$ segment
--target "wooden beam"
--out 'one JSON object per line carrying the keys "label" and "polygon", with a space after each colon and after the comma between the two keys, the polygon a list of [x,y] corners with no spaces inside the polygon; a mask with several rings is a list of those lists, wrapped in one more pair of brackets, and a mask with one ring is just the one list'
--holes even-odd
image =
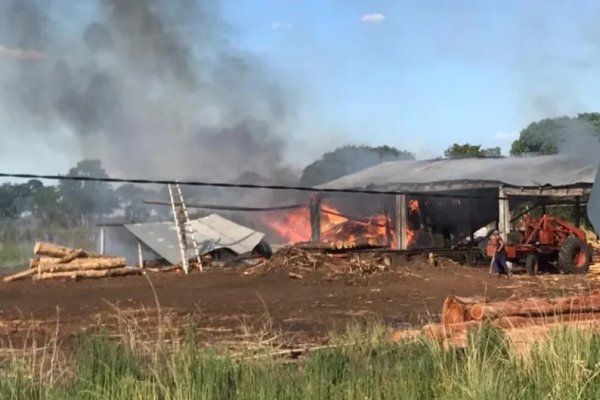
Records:
{"label": "wooden beam", "polygon": [[498,217],[498,229],[500,234],[504,241],[508,240],[507,239],[507,235],[510,230],[510,213],[509,200],[504,188],[500,188],[498,192]]}
{"label": "wooden beam", "polygon": [[581,204],[580,197],[576,197],[575,200],[575,225],[579,228],[581,225]]}
{"label": "wooden beam", "polygon": [[543,197],[580,197],[589,195],[591,192],[591,187],[587,188],[580,187],[576,188],[558,188],[550,187],[528,188],[522,188],[507,187],[503,188],[505,196]]}
{"label": "wooden beam", "polygon": [[407,210],[406,195],[396,195],[395,225],[396,229],[397,240],[398,250],[407,250],[407,239],[406,235],[407,225]]}
{"label": "wooden beam", "polygon": [[138,240],[137,244],[138,252],[138,258],[139,268],[142,269],[143,267],[143,256],[142,245],[140,241]]}
{"label": "wooden beam", "polygon": [[104,227],[100,227],[100,236],[99,240],[100,242],[100,246],[99,253],[103,255],[105,254],[105,229]]}
{"label": "wooden beam", "polygon": [[310,210],[311,232],[311,242],[320,242],[321,226],[321,197],[317,194],[311,198],[310,205]]}

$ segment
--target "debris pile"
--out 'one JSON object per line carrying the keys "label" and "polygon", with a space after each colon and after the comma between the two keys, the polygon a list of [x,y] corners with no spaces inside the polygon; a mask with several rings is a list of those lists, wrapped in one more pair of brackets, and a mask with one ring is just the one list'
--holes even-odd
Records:
{"label": "debris pile", "polygon": [[597,327],[600,320],[600,290],[595,290],[589,295],[553,298],[532,298],[520,300],[488,302],[484,299],[475,298],[447,297],[443,305],[440,324],[431,324],[424,326],[423,330],[425,335],[431,338],[442,340],[446,345],[459,346],[466,346],[469,331],[479,328],[486,324],[500,329],[509,334],[534,329],[543,333],[558,325],[575,326],[588,329]]}
{"label": "debris pile", "polygon": [[269,260],[264,260],[253,267],[246,270],[244,274],[249,275],[266,273],[271,271],[284,269],[288,271],[290,277],[298,279],[302,279],[303,273],[318,270],[328,275],[333,275],[342,274],[346,275],[351,274],[363,275],[387,271],[392,268],[392,259],[389,255],[368,253],[356,253],[332,254],[322,251],[310,250],[310,251],[292,246],[279,249]]}
{"label": "debris pile", "polygon": [[31,259],[30,268],[24,271],[4,277],[4,282],[9,282],[27,278],[35,280],[43,280],[61,278],[75,279],[90,278],[97,278],[132,275],[139,275],[143,272],[138,268],[128,267],[125,258],[89,253],[81,249],[76,249],[40,242],[35,244],[33,253],[35,257]]}

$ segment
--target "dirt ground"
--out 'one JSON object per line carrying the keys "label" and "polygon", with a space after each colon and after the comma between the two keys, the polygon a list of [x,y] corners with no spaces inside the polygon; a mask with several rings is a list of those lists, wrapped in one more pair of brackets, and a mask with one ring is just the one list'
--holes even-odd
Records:
{"label": "dirt ground", "polygon": [[394,327],[411,327],[438,320],[443,300],[449,295],[470,296],[485,296],[491,299],[503,299],[588,291],[600,287],[600,281],[593,276],[542,275],[534,277],[515,275],[512,279],[488,276],[487,268],[455,265],[437,268],[424,263],[408,263],[392,271],[380,272],[362,276],[355,274],[332,279],[317,271],[303,274],[302,279],[291,278],[286,269],[274,270],[263,274],[245,275],[243,269],[217,269],[200,273],[152,273],[142,276],[75,281],[20,281],[0,284],[0,346],[13,345],[35,334],[71,337],[98,323],[102,316],[119,315],[137,315],[149,329],[166,320],[177,326],[191,318],[198,328],[200,336],[208,341],[239,336],[250,327],[263,326],[299,340],[319,340],[331,330],[341,329],[354,320],[375,317]]}

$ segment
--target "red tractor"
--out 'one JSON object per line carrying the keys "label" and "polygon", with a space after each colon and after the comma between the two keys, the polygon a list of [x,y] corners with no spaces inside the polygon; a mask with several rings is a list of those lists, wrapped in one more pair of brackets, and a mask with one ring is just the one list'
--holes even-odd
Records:
{"label": "red tractor", "polygon": [[[564,274],[583,274],[587,273],[592,262],[593,253],[591,248],[588,244],[585,232],[569,223],[547,215],[538,218],[527,215],[523,219],[522,227],[519,231],[520,239],[517,243],[506,243],[506,250],[507,260],[514,263],[524,263],[528,273],[532,275],[536,274],[541,266],[552,265]],[[488,257],[493,257],[494,247],[488,244],[487,251]]]}

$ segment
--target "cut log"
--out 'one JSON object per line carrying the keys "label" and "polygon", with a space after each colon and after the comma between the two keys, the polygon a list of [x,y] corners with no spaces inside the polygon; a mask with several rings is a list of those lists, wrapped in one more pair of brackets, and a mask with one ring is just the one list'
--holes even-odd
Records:
{"label": "cut log", "polygon": [[41,256],[47,256],[61,258],[65,257],[74,251],[74,249],[68,247],[55,245],[50,243],[42,242],[37,242],[34,247],[34,254]]}
{"label": "cut log", "polygon": [[470,311],[473,306],[485,300],[478,298],[471,298],[452,296],[446,298],[443,304],[442,311],[442,324],[452,324],[464,322],[470,319],[469,316]]}
{"label": "cut log", "polygon": [[76,249],[62,258],[57,262],[60,264],[66,264],[78,258],[83,258],[88,257],[88,255],[84,250],[80,249]]}
{"label": "cut log", "polygon": [[86,278],[98,278],[122,276],[135,275],[140,275],[144,272],[138,268],[127,267],[125,268],[103,270],[92,270],[78,271],[66,272],[44,273],[40,275],[36,275],[32,278],[35,280],[62,279],[67,278],[76,280]]}
{"label": "cut log", "polygon": [[9,282],[18,280],[23,279],[27,277],[35,275],[38,271],[34,268],[35,269],[27,269],[27,270],[4,277],[3,280],[5,282]]}
{"label": "cut log", "polygon": [[[576,329],[581,331],[598,333],[600,329],[600,325],[597,320],[575,320],[571,321],[564,321],[539,325],[528,325],[521,327],[507,328],[503,330],[506,338],[513,349],[519,350],[519,348],[526,351],[532,343],[546,339],[548,334],[553,330],[559,328],[563,328]],[[463,348],[467,346],[468,342],[467,330],[461,331],[457,330],[453,335],[445,337],[434,337],[440,340],[445,348]]]}
{"label": "cut log", "polygon": [[125,267],[127,263],[125,258],[84,258],[80,259],[76,259],[67,264],[40,264],[38,268],[40,269],[41,273],[66,272],[71,271],[96,270],[104,270]]}
{"label": "cut log", "polygon": [[40,265],[56,264],[57,263],[62,259],[59,258],[43,256],[39,257],[35,257],[30,260],[29,268],[36,268]]}
{"label": "cut log", "polygon": [[[64,246],[60,246],[45,242],[37,242],[34,246],[34,254],[40,256],[47,256],[61,259],[65,257],[78,250]],[[113,258],[112,256],[99,254],[85,253],[90,257],[98,257]]]}
{"label": "cut log", "polygon": [[[591,323],[600,321],[600,313],[577,313],[575,314],[563,314],[551,316],[537,317],[532,318],[528,317],[513,316],[500,318],[496,320],[490,321],[490,325],[504,330],[509,330],[517,328],[522,328],[549,325],[556,325],[564,323],[574,323],[578,322],[585,323]],[[483,325],[483,321],[474,321],[474,320],[451,324],[431,324],[423,326],[423,333],[428,337],[438,339],[450,338],[457,336],[461,337],[467,334],[470,330],[479,328]]]}
{"label": "cut log", "polygon": [[458,334],[465,334],[470,329],[475,329],[481,327],[482,323],[479,321],[465,321],[467,322],[462,322],[450,324],[431,324],[423,326],[423,332],[427,337],[439,339],[444,338],[450,337],[454,336]]}
{"label": "cut log", "polygon": [[600,312],[600,296],[596,294],[588,296],[583,296],[567,297],[551,299],[528,299],[521,301],[507,301],[473,305],[470,309],[469,313],[470,319],[476,320],[493,319],[509,316],[521,316],[526,317],[547,316],[551,316],[559,314],[578,313]]}
{"label": "cut log", "polygon": [[560,323],[565,322],[590,321],[600,321],[600,312],[588,312],[584,313],[560,314],[550,316],[534,317],[525,317],[515,316],[503,317],[493,322],[494,325],[505,329],[519,328],[531,326],[535,326]]}

